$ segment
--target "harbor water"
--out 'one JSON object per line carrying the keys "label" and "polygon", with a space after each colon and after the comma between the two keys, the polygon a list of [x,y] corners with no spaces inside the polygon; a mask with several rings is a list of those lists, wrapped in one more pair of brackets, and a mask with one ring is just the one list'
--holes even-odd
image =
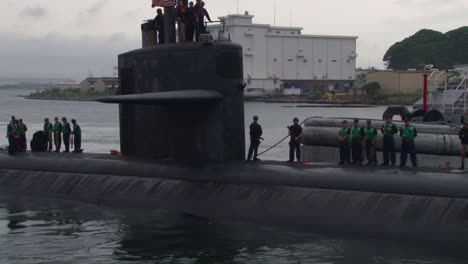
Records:
{"label": "harbor water", "polygon": [[[280,227],[224,222],[166,211],[156,208],[152,211],[124,208],[111,208],[71,201],[43,199],[2,193],[0,199],[0,263],[318,263],[379,263],[413,263],[417,264],[436,263],[465,263],[468,255],[465,250],[431,245],[420,242],[395,241],[368,237],[349,237],[335,234],[305,233],[300,230],[286,229]],[[30,90],[0,89],[0,125],[6,132],[6,125],[11,115],[22,118],[29,128],[29,135],[42,128],[43,118],[65,117],[78,119],[83,131],[83,147],[86,152],[106,153],[119,149],[118,106],[87,102],[27,100],[17,96],[27,94]],[[310,116],[380,118],[386,106],[366,108],[322,108],[300,107],[290,104],[245,103],[246,129],[253,115],[258,115],[264,131],[264,139],[260,151],[272,146],[287,134],[287,127],[295,116],[302,120]],[[264,159],[286,160],[288,156],[287,141],[260,158]],[[0,145],[6,145],[6,138],[2,137]]]}

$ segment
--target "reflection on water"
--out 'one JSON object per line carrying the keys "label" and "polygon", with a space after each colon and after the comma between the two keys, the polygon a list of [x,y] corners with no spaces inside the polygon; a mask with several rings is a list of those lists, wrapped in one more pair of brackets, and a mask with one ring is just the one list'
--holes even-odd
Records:
{"label": "reflection on water", "polygon": [[178,215],[156,210],[151,212],[135,210],[128,211],[106,208],[69,201],[57,201],[23,198],[1,195],[0,201],[0,259],[13,263],[334,263],[339,264],[352,263],[465,263],[465,252],[399,242],[308,234],[271,227],[229,223],[214,223],[209,220],[185,215]]}

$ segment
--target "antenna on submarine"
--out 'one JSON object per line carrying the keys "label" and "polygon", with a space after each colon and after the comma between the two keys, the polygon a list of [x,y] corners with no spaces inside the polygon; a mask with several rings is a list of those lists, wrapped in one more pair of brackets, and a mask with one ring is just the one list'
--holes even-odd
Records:
{"label": "antenna on submarine", "polygon": [[274,23],[273,23],[275,27],[276,25],[276,0],[274,0]]}
{"label": "antenna on submarine", "polygon": [[292,8],[290,8],[290,27],[292,27]]}

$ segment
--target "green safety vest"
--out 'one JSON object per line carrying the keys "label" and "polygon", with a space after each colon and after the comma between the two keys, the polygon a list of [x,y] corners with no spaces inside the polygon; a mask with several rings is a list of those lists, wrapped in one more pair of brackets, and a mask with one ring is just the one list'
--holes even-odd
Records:
{"label": "green safety vest", "polygon": [[[9,126],[11,126],[12,132],[16,134],[18,131],[18,126],[10,122]],[[7,130],[7,135],[8,137],[9,133]]]}
{"label": "green safety vest", "polygon": [[393,133],[393,131],[388,131],[388,129],[393,127],[394,124],[391,122],[387,124],[386,122],[384,125],[384,136],[391,136],[395,135]]}
{"label": "green safety vest", "polygon": [[79,125],[75,124],[73,126],[73,134],[76,135],[80,135],[81,133],[81,129]]}
{"label": "green safety vest", "polygon": [[57,122],[55,123],[53,128],[54,132],[61,132],[61,123],[59,122]]}
{"label": "green safety vest", "polygon": [[373,140],[375,136],[375,132],[376,128],[374,127],[367,127],[363,130],[365,130],[365,136],[367,140]]}
{"label": "green safety vest", "polygon": [[342,137],[346,137],[349,133],[349,127],[342,127],[341,129],[340,127],[339,135]]}
{"label": "green safety vest", "polygon": [[44,127],[43,129],[45,133],[48,133],[53,130],[53,127],[51,123],[46,123],[45,122]]}
{"label": "green safety vest", "polygon": [[26,130],[26,126],[23,124],[18,124],[18,128],[17,128],[20,134],[23,135],[25,134]]}
{"label": "green safety vest", "polygon": [[362,139],[362,128],[360,127],[354,127],[354,125],[351,129],[351,135],[352,139]]}
{"label": "green safety vest", "polygon": [[402,133],[402,138],[406,140],[414,140],[415,136],[415,127],[411,125],[407,126],[403,126],[401,129]]}
{"label": "green safety vest", "polygon": [[63,124],[62,122],[62,132],[64,133],[68,133],[72,132],[70,130],[70,126],[68,122],[64,122]]}

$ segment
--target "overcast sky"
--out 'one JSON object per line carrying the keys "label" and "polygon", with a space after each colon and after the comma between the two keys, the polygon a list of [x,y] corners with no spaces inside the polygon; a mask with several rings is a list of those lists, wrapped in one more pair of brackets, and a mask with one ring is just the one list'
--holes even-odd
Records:
{"label": "overcast sky", "polygon": [[[150,8],[152,0],[83,0],[79,1],[61,0],[0,0],[0,77],[44,77],[71,78],[79,80],[89,75],[89,71],[96,76],[111,76],[118,54],[141,46],[140,24],[143,20],[154,17],[155,9]],[[352,0],[329,0],[325,1],[311,0],[281,1],[277,0],[276,26],[290,26],[290,12],[293,26],[300,26],[304,28],[303,34],[340,35],[358,36],[357,51],[359,56],[357,62],[358,67],[383,67],[382,58],[385,52],[393,43],[411,35],[423,28],[432,29],[445,32],[468,24],[468,0],[462,0]],[[255,15],[254,22],[273,24],[273,0],[239,0],[239,9],[242,13],[246,10]],[[212,18],[237,12],[237,2],[233,0],[205,0]]]}

